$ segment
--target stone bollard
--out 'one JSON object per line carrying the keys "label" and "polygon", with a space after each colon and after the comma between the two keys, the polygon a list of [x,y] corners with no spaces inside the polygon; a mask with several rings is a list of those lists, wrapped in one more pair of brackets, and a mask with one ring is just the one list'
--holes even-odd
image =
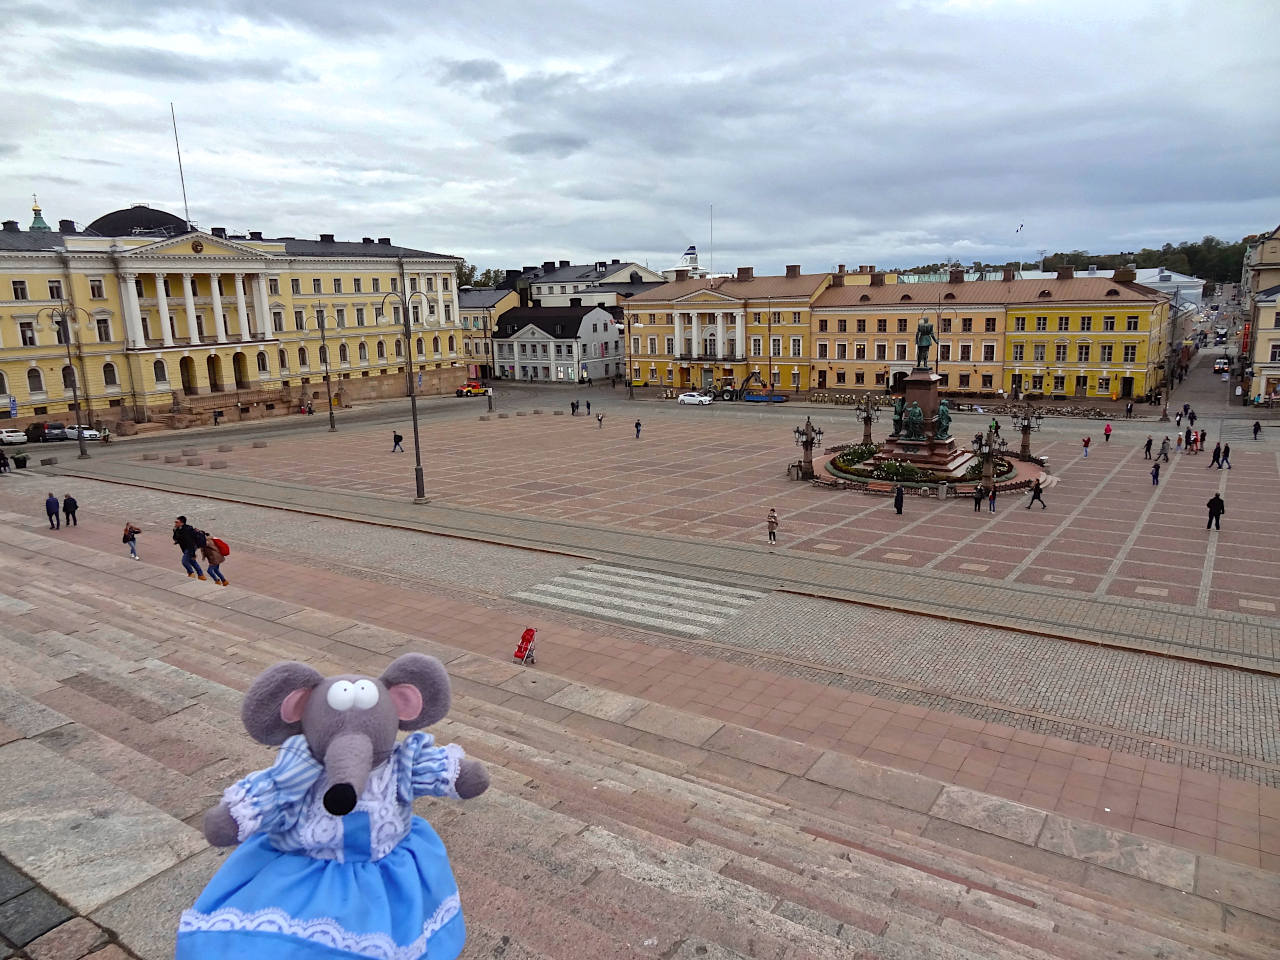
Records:
{"label": "stone bollard", "polygon": [[166,454],[163,459],[164,463],[179,463],[182,459],[181,455],[172,454]]}
{"label": "stone bollard", "polygon": [[540,409],[534,409],[532,412],[533,415],[540,415],[544,412]]}
{"label": "stone bollard", "polygon": [[141,459],[145,461],[153,461],[159,459],[160,455],[156,453],[144,453]]}
{"label": "stone bollard", "polygon": [[482,422],[490,421],[491,417],[487,415],[481,415],[478,419]]}
{"label": "stone bollard", "polygon": [[553,411],[553,416],[562,416],[564,415],[564,411],[562,410],[557,410]]}
{"label": "stone bollard", "polygon": [[527,415],[527,411],[516,411],[516,416],[519,417],[523,417]]}
{"label": "stone bollard", "polygon": [[224,460],[214,460],[209,464],[210,468],[215,470],[227,468],[227,462]]}
{"label": "stone bollard", "polygon": [[252,447],[256,449],[265,448],[268,446],[268,441],[264,440],[256,440],[252,442]]}
{"label": "stone bollard", "polygon": [[233,452],[233,446],[226,444],[222,444],[217,447],[217,452]]}
{"label": "stone bollard", "polygon": [[197,456],[199,451],[195,448],[182,448],[182,456],[187,457]]}
{"label": "stone bollard", "polygon": [[509,418],[510,415],[505,413],[499,413],[498,416],[499,419],[505,419]]}
{"label": "stone bollard", "polygon": [[203,464],[203,459],[200,457],[188,457],[185,462],[187,466],[199,466]]}
{"label": "stone bollard", "polygon": [[58,464],[58,459],[55,457],[40,458],[40,465],[45,466],[50,466]]}

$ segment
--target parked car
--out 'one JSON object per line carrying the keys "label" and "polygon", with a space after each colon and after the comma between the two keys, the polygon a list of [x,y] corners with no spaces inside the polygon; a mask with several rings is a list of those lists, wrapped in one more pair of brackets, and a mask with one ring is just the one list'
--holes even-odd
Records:
{"label": "parked car", "polygon": [[97,440],[102,437],[99,431],[87,425],[72,424],[65,428],[67,438],[73,440],[78,438],[78,431],[83,431],[84,440]]}
{"label": "parked car", "polygon": [[37,422],[29,425],[26,430],[27,439],[31,442],[45,442],[60,441],[68,439],[65,426],[61,423],[53,422]]}
{"label": "parked car", "polygon": [[460,397],[465,396],[472,396],[485,395],[486,389],[479,381],[469,380],[456,390],[456,396]]}
{"label": "parked car", "polygon": [[712,403],[712,397],[696,392],[688,392],[679,395],[678,400],[678,404],[708,405]]}
{"label": "parked car", "polygon": [[0,428],[0,444],[5,444],[10,445],[27,443],[28,439],[27,435],[24,431],[12,428]]}

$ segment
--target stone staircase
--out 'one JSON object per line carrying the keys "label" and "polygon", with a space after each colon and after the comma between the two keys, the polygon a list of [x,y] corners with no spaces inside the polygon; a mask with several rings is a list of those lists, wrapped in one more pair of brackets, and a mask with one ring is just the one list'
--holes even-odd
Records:
{"label": "stone staircase", "polygon": [[468,958],[854,958],[1274,958],[1280,948],[1280,877],[699,716],[684,713],[372,626],[356,624],[234,587],[223,589],[11,525],[0,528],[0,765],[0,853],[143,958],[171,957],[173,927],[224,855],[207,847],[197,830],[204,810],[235,777],[270,762],[271,751],[250,742],[239,721],[240,694],[263,667],[286,657],[307,660],[323,672],[376,671],[397,654],[413,648],[442,657],[455,680],[454,710],[433,732],[489,763],[494,787],[473,802],[423,800],[418,811],[433,822],[450,851],[468,919]]}

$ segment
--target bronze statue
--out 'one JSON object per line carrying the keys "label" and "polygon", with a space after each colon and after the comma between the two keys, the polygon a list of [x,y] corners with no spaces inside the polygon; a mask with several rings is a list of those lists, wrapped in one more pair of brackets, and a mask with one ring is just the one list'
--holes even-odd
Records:
{"label": "bronze statue", "polygon": [[901,396],[894,399],[892,423],[893,423],[892,436],[898,436],[901,432],[905,401]]}
{"label": "bronze statue", "polygon": [[937,426],[934,439],[943,440],[950,438],[949,429],[951,421],[951,416],[948,403],[946,399],[942,398],[939,403],[937,418]]}
{"label": "bronze statue", "polygon": [[923,411],[917,402],[913,402],[906,412],[904,438],[910,440],[924,440],[923,426],[924,420]]}
{"label": "bronze statue", "polygon": [[934,329],[932,324],[926,317],[922,317],[917,328],[916,335],[917,355],[915,369],[927,370],[931,368],[928,357],[930,347],[939,342],[934,334]]}

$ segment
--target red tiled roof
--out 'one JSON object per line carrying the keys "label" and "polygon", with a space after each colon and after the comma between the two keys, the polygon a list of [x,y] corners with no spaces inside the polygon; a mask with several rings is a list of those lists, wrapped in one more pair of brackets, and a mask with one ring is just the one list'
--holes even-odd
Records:
{"label": "red tiled roof", "polygon": [[896,284],[880,286],[849,286],[828,288],[815,300],[814,309],[865,305],[869,306],[909,304],[916,309],[957,304],[976,305],[1030,305],[1086,301],[1152,303],[1166,299],[1162,293],[1137,283],[1116,281],[1101,277],[1078,277],[1070,279],[1043,279],[1003,281],[971,281],[960,283],[939,282]]}
{"label": "red tiled roof", "polygon": [[801,274],[793,278],[782,276],[764,276],[742,281],[732,277],[691,279],[682,281],[673,281],[635,295],[627,301],[628,304],[647,303],[669,303],[701,290],[712,290],[728,298],[736,300],[758,300],[768,298],[809,298],[820,288],[830,275],[825,273],[813,274]]}

